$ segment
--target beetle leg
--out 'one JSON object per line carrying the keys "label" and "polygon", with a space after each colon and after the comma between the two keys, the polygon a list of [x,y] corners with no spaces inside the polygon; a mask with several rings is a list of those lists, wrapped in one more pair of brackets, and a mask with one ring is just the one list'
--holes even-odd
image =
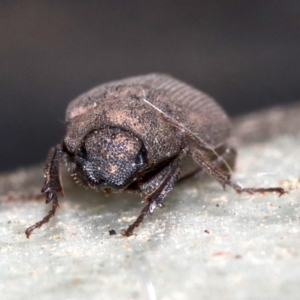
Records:
{"label": "beetle leg", "polygon": [[223,152],[219,155],[218,155],[214,161],[214,164],[220,168],[225,172],[229,172],[234,169],[237,153],[235,149],[231,147],[226,147]]}
{"label": "beetle leg", "polygon": [[287,192],[282,188],[281,187],[259,188],[245,188],[236,183],[231,180],[231,175],[228,173],[226,173],[219,169],[214,163],[210,161],[202,154],[200,150],[196,149],[192,149],[191,154],[196,163],[198,163],[206,173],[216,180],[225,188],[226,185],[231,186],[237,193],[241,193],[245,192],[251,194],[258,192],[262,193],[267,192],[275,192],[279,194],[279,196]]}
{"label": "beetle leg", "polygon": [[[224,147],[223,149],[222,147],[222,152],[216,152],[220,155],[214,155],[211,159],[214,165],[216,166],[225,172],[229,172],[234,169],[235,165],[235,161],[236,159],[237,153],[235,149],[231,147]],[[179,179],[178,182],[180,182],[189,178],[194,177],[201,177],[206,173],[204,169],[199,166],[199,169],[197,169],[191,173],[187,174]]]}
{"label": "beetle leg", "polygon": [[[155,176],[152,178],[142,186],[140,188],[142,193],[149,192],[152,188],[152,192],[145,197],[145,199],[148,203],[141,211],[135,222],[128,227],[127,230],[122,230],[121,234],[128,237],[134,234],[133,232],[135,228],[139,226],[143,221],[144,217],[148,214],[152,214],[154,210],[157,206],[161,207],[166,196],[173,188],[180,174],[180,170],[179,163],[180,157],[178,157],[170,164],[162,170]],[[160,185],[157,187],[158,183]]]}
{"label": "beetle leg", "polygon": [[60,161],[64,154],[63,149],[62,151],[61,145],[57,145],[51,149],[48,155],[47,162],[44,169],[44,173],[45,181],[43,186],[41,192],[46,194],[46,203],[52,202],[52,208],[44,218],[40,221],[26,229],[25,233],[28,239],[32,233],[35,229],[39,229],[42,225],[46,223],[55,216],[56,209],[59,207],[59,202],[57,196],[58,192],[62,194],[62,188],[60,180],[59,167]]}

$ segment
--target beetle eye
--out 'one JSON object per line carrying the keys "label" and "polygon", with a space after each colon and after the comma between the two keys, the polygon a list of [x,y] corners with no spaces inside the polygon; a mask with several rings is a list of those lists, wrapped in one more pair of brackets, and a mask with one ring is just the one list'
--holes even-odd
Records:
{"label": "beetle eye", "polygon": [[81,145],[77,152],[77,155],[83,159],[87,159],[87,151],[85,147],[85,145]]}
{"label": "beetle eye", "polygon": [[147,154],[146,150],[144,146],[142,146],[142,147],[138,153],[136,158],[135,163],[138,166],[142,166],[142,165],[146,164],[147,160]]}

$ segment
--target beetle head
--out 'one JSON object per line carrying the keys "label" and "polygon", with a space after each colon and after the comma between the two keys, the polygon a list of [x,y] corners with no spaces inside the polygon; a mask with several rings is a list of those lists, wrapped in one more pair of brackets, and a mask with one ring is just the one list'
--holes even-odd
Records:
{"label": "beetle head", "polygon": [[123,190],[136,179],[138,172],[146,168],[146,152],[142,143],[138,138],[127,131],[119,128],[111,127],[92,132],[86,136],[83,142],[77,150],[75,154],[75,159],[76,167],[74,173],[76,177],[84,184],[94,188],[101,188],[106,192]]}

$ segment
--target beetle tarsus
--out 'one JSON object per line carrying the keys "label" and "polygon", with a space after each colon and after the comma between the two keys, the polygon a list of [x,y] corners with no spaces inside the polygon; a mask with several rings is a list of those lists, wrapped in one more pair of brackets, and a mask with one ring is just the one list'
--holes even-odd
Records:
{"label": "beetle tarsus", "polygon": [[279,197],[284,194],[288,192],[283,189],[284,188],[279,187],[261,188],[249,188],[235,187],[238,185],[233,184],[232,186],[238,193],[242,193],[245,192],[252,195],[252,194],[257,193],[274,192],[279,194]]}
{"label": "beetle tarsus", "polygon": [[279,194],[280,197],[282,195],[288,192],[284,190],[284,189],[280,187],[260,188],[245,188],[236,183],[232,181],[230,174],[225,173],[217,167],[214,163],[207,160],[198,149],[193,149],[192,151],[192,155],[195,160],[207,173],[209,175],[213,178],[217,180],[222,186],[224,188],[225,186],[229,186],[233,188],[237,193],[247,193],[249,194],[271,192],[275,192]]}
{"label": "beetle tarsus", "polygon": [[134,229],[138,227],[143,221],[144,217],[149,213],[149,210],[151,203],[148,203],[142,210],[134,223],[129,226],[126,230],[122,230],[121,233],[124,236],[129,237],[133,235],[134,235]]}
{"label": "beetle tarsus", "polygon": [[29,238],[32,233],[35,229],[39,229],[42,225],[48,223],[55,215],[56,211],[59,206],[59,202],[58,201],[57,196],[54,196],[53,200],[52,198],[52,207],[50,211],[48,213],[42,220],[31,226],[26,229],[25,233],[27,238]]}

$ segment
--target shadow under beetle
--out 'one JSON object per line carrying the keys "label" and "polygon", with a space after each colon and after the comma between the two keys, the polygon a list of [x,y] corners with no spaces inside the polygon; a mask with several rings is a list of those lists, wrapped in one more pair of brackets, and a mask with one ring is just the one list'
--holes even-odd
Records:
{"label": "shadow under beetle", "polygon": [[66,112],[66,135],[62,142],[50,150],[44,171],[45,181],[42,192],[46,194],[46,203],[52,202],[52,208],[43,219],[27,229],[25,233],[28,238],[35,229],[39,228],[53,217],[59,205],[58,194],[63,194],[59,173],[60,162],[64,159],[68,164],[76,181],[94,189],[102,189],[106,194],[127,191],[139,192],[146,203],[135,222],[121,233],[126,236],[131,236],[147,214],[152,214],[156,206],[161,207],[166,196],[173,188],[177,179],[189,177],[200,171],[205,172],[220,183],[223,187],[230,186],[239,193],[276,192],[280,195],[286,192],[281,187],[261,188],[244,188],[231,180],[230,171],[234,164],[236,154],[235,150],[227,146],[226,142],[230,134],[230,122],[224,111],[211,97],[188,85],[167,75],[154,73],[148,75],[133,77],[100,85],[75,99],[69,105]]}

